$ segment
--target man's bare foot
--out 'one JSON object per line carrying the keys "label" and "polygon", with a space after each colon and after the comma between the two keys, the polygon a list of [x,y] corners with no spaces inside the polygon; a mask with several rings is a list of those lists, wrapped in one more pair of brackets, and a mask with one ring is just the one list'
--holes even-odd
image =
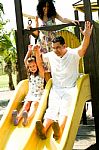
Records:
{"label": "man's bare foot", "polygon": [[46,133],[44,131],[44,127],[41,121],[36,121],[36,129],[37,133],[42,140],[46,139]]}
{"label": "man's bare foot", "polygon": [[52,128],[54,132],[53,137],[56,141],[57,140],[60,138],[60,128],[58,122],[54,121],[52,124]]}

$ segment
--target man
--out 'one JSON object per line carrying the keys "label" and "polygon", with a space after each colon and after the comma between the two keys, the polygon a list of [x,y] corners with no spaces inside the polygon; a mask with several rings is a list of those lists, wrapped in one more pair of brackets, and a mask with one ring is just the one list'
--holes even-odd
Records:
{"label": "man", "polygon": [[74,49],[66,48],[66,45],[64,40],[63,37],[60,36],[53,39],[52,43],[52,47],[53,51],[49,52],[46,54],[44,54],[43,59],[47,59],[49,63],[52,77],[52,85],[49,96],[49,100],[48,107],[44,116],[44,120],[43,124],[40,120],[36,122],[36,127],[37,133],[40,137],[42,139],[46,139],[46,133],[51,124],[54,132],[53,136],[57,141],[61,136],[62,134],[66,123],[67,117],[69,114],[69,108],[72,102],[73,98],[73,93],[75,86],[76,81],[79,75],[79,59],[84,56],[84,55],[89,44],[90,38],[92,31],[93,25],[92,27],[91,23],[88,21],[85,22],[85,28],[83,32],[81,29],[81,31],[84,36],[82,43],[78,48]]}

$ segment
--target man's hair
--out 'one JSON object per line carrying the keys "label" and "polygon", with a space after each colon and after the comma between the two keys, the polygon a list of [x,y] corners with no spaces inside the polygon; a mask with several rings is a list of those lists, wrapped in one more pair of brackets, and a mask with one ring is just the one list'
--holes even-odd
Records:
{"label": "man's hair", "polygon": [[65,41],[63,37],[62,36],[59,36],[55,37],[52,41],[52,43],[57,43],[58,42],[62,45],[66,44],[65,43]]}

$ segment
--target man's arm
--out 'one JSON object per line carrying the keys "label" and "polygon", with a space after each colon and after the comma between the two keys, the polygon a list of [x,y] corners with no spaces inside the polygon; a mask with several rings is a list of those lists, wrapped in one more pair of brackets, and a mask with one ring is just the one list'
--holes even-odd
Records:
{"label": "man's arm", "polygon": [[86,52],[88,45],[89,45],[91,33],[92,33],[93,25],[90,25],[92,24],[88,21],[85,22],[85,28],[83,32],[81,29],[81,33],[84,35],[83,40],[81,44],[77,49],[78,49],[78,53],[80,57],[83,57]]}
{"label": "man's arm", "polygon": [[44,76],[46,82],[47,84],[47,82],[51,77],[51,72],[46,72],[45,71]]}
{"label": "man's arm", "polygon": [[44,70],[44,77],[46,82],[47,84],[47,82],[51,77],[51,70],[49,60],[49,54],[47,52],[46,54],[42,54],[42,59],[44,64],[44,68],[45,72]]}

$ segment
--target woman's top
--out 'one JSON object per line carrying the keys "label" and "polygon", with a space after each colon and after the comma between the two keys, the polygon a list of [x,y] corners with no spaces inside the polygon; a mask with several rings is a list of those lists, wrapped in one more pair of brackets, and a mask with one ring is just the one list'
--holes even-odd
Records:
{"label": "woman's top", "polygon": [[[51,43],[52,40],[55,36],[55,31],[47,31],[41,30],[39,40],[38,38],[38,43],[40,44],[41,50],[40,48],[41,53],[44,53],[42,54],[52,51],[51,44],[52,46],[52,41]],[[54,21],[51,17],[50,20],[49,18],[47,22],[42,21],[42,26],[41,24],[42,27],[47,26],[51,26],[56,24],[55,21],[55,19]],[[48,68],[47,65],[48,67],[48,63],[46,60],[44,63],[44,67],[45,71],[49,72]]]}
{"label": "woman's top", "polygon": [[[41,47],[41,51],[42,53],[46,53],[50,51],[51,51],[51,41],[55,36],[55,31],[47,31],[41,30],[40,37],[39,38],[39,42]],[[54,20],[51,18],[50,19],[49,18],[47,22],[42,21],[42,26],[41,24],[42,27],[47,26],[51,26],[56,24]]]}

